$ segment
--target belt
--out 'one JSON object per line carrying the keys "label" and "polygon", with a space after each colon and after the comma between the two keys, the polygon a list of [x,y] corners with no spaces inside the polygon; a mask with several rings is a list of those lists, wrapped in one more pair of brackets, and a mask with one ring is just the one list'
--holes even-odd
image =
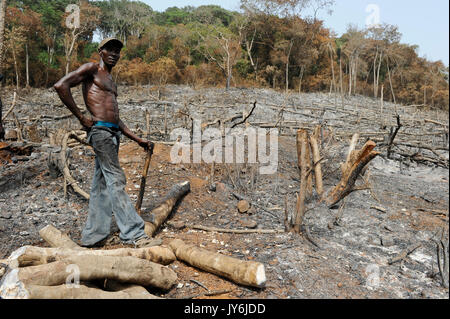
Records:
{"label": "belt", "polygon": [[94,126],[101,127],[106,127],[111,129],[120,130],[120,129],[119,125],[112,123],[100,121],[96,121],[95,123],[94,121]]}

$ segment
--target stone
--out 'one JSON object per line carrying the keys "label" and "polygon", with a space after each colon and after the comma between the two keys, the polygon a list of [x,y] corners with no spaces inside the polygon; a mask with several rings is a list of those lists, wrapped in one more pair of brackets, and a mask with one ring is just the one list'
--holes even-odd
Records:
{"label": "stone", "polygon": [[209,190],[212,192],[216,192],[217,188],[216,184],[215,183],[211,183],[209,186]]}
{"label": "stone", "polygon": [[170,227],[171,227],[178,230],[184,229],[186,226],[184,222],[180,221],[170,221],[172,222],[168,223]]}
{"label": "stone", "polygon": [[386,247],[390,247],[395,245],[394,239],[392,237],[384,235],[385,236],[381,236],[381,242],[382,246]]}
{"label": "stone", "polygon": [[237,207],[239,212],[243,214],[243,213],[247,213],[250,209],[250,205],[246,200],[242,200],[238,203]]}
{"label": "stone", "polygon": [[16,140],[18,139],[17,132],[15,129],[6,129],[5,134],[5,140]]}
{"label": "stone", "polygon": [[216,184],[215,182],[216,191],[219,192],[226,192],[227,189],[224,183],[217,182]]}
{"label": "stone", "polygon": [[241,226],[243,226],[250,229],[254,229],[257,228],[258,225],[257,222],[256,222],[252,220],[243,220],[239,222],[243,225]]}
{"label": "stone", "polygon": [[10,219],[12,217],[12,213],[10,212],[0,212],[0,218],[6,219]]}

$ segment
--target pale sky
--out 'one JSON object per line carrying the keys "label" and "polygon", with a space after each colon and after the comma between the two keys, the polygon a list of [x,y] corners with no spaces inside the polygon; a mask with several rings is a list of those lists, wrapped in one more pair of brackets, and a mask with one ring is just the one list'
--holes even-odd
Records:
{"label": "pale sky", "polygon": [[[431,60],[442,60],[448,67],[449,63],[449,0],[444,0],[336,0],[331,17],[324,12],[321,16],[327,27],[333,30],[339,35],[345,31],[348,24],[356,24],[361,28],[365,26],[367,21],[374,21],[378,15],[379,22],[393,24],[399,26],[399,31],[403,34],[402,41],[404,43],[420,45],[419,54]],[[214,4],[219,5],[225,9],[239,11],[240,0],[189,0],[140,0],[150,5],[155,11],[164,11],[169,7],[177,6],[181,8],[188,5],[196,7],[203,5]]]}

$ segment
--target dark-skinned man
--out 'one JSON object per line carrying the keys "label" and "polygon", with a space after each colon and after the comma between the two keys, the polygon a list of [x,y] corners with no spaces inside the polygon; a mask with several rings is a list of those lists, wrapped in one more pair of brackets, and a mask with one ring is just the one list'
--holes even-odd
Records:
{"label": "dark-skinned man", "polygon": [[[100,63],[86,63],[75,71],[70,73],[57,82],[54,87],[62,101],[76,117],[88,132],[88,142],[93,148],[96,155],[94,176],[91,188],[88,219],[82,234],[82,245],[86,247],[101,246],[110,234],[110,229],[113,212],[120,231],[120,239],[127,244],[133,244],[137,247],[147,247],[160,244],[160,242],[151,239],[144,233],[145,223],[138,214],[125,190],[126,180],[124,172],[120,166],[118,155],[121,133],[147,150],[152,143],[135,135],[120,119],[117,98],[117,87],[112,78],[111,71],[120,58],[120,54],[123,44],[119,39],[109,38],[102,41],[99,46]],[[92,118],[85,117],[75,103],[70,89],[81,84],[82,86],[84,101]]]}

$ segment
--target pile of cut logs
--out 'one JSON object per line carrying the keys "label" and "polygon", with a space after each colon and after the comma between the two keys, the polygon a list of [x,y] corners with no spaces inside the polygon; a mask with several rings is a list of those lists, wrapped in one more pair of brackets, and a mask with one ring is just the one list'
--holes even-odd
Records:
{"label": "pile of cut logs", "polygon": [[[0,261],[6,269],[0,285],[0,297],[6,299],[154,299],[161,299],[149,293],[145,287],[168,291],[176,284],[178,278],[176,272],[167,266],[176,260],[179,260],[199,269],[221,276],[242,285],[262,288],[266,281],[264,265],[258,262],[240,260],[188,244],[178,239],[171,241],[168,246],[156,246],[145,248],[124,248],[108,250],[97,250],[80,247],[67,236],[49,224],[40,231],[40,235],[52,248],[25,246],[13,252],[8,259]],[[98,281],[102,281],[102,287],[98,286]]]}
{"label": "pile of cut logs", "polygon": [[[151,287],[166,291],[170,290],[177,282],[177,273],[167,265],[178,260],[200,269],[220,276],[242,285],[260,288],[264,286],[266,281],[265,268],[262,263],[251,261],[244,261],[200,248],[177,239],[170,242],[168,246],[156,246],[145,248],[125,248],[109,250],[97,250],[80,247],[67,236],[49,224],[38,233],[51,248],[28,246],[17,249],[5,260],[0,260],[1,269],[4,273],[0,285],[0,298],[47,299],[157,299],[158,297],[150,294],[145,287]],[[151,211],[154,217],[151,223],[146,221],[145,231],[151,238],[169,216],[174,206],[190,189],[190,182],[184,182],[173,187],[160,206]],[[103,282],[102,287],[98,287],[99,280]],[[147,212],[143,212],[144,221]]]}

